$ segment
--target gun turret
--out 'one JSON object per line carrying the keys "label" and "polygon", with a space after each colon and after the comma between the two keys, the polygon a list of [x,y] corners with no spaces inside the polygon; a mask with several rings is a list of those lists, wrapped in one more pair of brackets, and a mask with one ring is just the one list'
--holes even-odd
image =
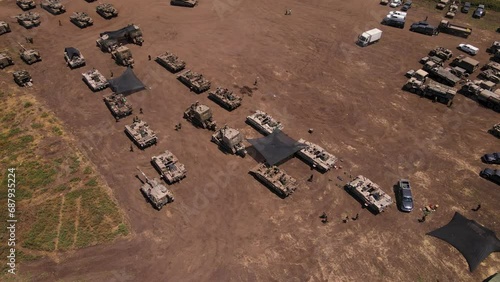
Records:
{"label": "gun turret", "polygon": [[137,167],[137,168],[145,178],[147,182],[147,183],[151,185],[151,183],[150,179],[146,176],[144,172]]}
{"label": "gun turret", "polygon": [[19,46],[20,44],[21,48],[21,52],[23,52],[27,50],[21,43],[17,42]]}

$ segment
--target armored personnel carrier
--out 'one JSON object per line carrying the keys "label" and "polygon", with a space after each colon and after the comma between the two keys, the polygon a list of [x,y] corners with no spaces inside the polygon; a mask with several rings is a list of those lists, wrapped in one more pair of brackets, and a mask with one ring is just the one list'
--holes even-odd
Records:
{"label": "armored personnel carrier", "polygon": [[140,189],[142,193],[148,200],[157,210],[161,210],[165,205],[174,201],[174,197],[172,192],[164,185],[162,184],[160,180],[155,178],[152,180],[147,177],[139,168],[138,169],[147,181],[143,184]]}
{"label": "armored personnel carrier", "polygon": [[115,118],[122,118],[132,114],[133,110],[133,109],[131,105],[124,96],[125,95],[121,94],[114,93],[103,97],[103,99],[106,105],[109,109]]}
{"label": "armored personnel carrier", "polygon": [[209,98],[220,105],[224,108],[230,111],[235,109],[240,106],[242,102],[242,98],[236,95],[231,91],[229,89],[225,88],[218,87],[215,91],[211,91],[208,96]]}
{"label": "armored personnel carrier", "polygon": [[129,25],[121,29],[115,31],[111,31],[100,33],[100,39],[96,40],[96,44],[102,51],[107,52],[112,52],[119,44],[132,43],[137,45],[142,46],[144,41],[142,32],[138,25],[130,24]]}
{"label": "armored personnel carrier", "polygon": [[157,137],[155,133],[149,126],[147,123],[137,117],[134,117],[132,125],[125,125],[125,131],[132,139],[137,145],[141,150],[157,143]]}
{"label": "armored personnel carrier", "polygon": [[246,149],[243,143],[243,135],[237,129],[231,128],[226,125],[215,132],[212,136],[211,141],[215,143],[222,148],[227,152],[238,155],[245,158],[246,153]]}
{"label": "armored personnel carrier", "polygon": [[299,139],[299,143],[305,144],[307,147],[302,149],[296,153],[297,155],[313,167],[322,172],[325,172],[329,170],[334,166],[337,161],[337,158],[318,145],[303,139]]}
{"label": "armored personnel carrier", "polygon": [[0,53],[0,69],[3,69],[8,66],[13,65],[14,65],[14,62],[10,56],[5,53]]}
{"label": "armored personnel carrier", "polygon": [[262,163],[253,168],[250,172],[255,177],[266,186],[282,198],[284,198],[290,195],[298,188],[298,184],[296,180],[290,176],[282,169],[276,166],[268,167],[266,164]]}
{"label": "armored personnel carrier", "polygon": [[265,135],[268,135],[272,133],[275,129],[283,130],[284,126],[278,121],[277,121],[271,116],[263,111],[257,110],[255,113],[247,117],[246,121],[256,129]]}
{"label": "armored personnel carrier", "polygon": [[75,48],[71,47],[67,47],[64,51],[64,57],[68,65],[71,69],[73,69],[87,65],[86,64],[85,59],[79,50]]}
{"label": "armored personnel carrier", "polygon": [[500,123],[496,123],[498,124],[495,124],[492,128],[488,130],[489,133],[498,138],[500,138]]}
{"label": "armored personnel carrier", "polygon": [[434,83],[424,84],[425,82],[419,80],[411,77],[403,87],[403,89],[412,93],[415,93],[423,97],[427,97],[432,99],[433,101],[443,103],[450,107],[456,94],[456,90],[454,88],[443,85],[438,83]]}
{"label": "armored personnel carrier", "polygon": [[21,59],[27,64],[30,65],[40,61],[42,61],[40,53],[36,50],[30,49],[26,49],[23,45],[19,44],[21,46],[20,55]]}
{"label": "armored personnel carrier", "polygon": [[36,4],[34,0],[16,0],[16,4],[24,11],[36,8]]}
{"label": "armored personnel carrier", "polygon": [[70,16],[70,21],[74,24],[80,28],[85,28],[93,25],[93,20],[87,13],[83,12],[74,12],[73,15]]}
{"label": "armored personnel carrier", "polygon": [[0,21],[0,35],[11,32],[11,30],[9,24],[3,21]]}
{"label": "armored personnel carrier", "polygon": [[183,73],[178,76],[178,79],[187,86],[193,91],[197,93],[201,93],[209,89],[211,85],[211,82],[204,78],[202,74],[199,74],[190,70],[187,70],[187,71]]}
{"label": "armored personnel carrier", "polygon": [[198,0],[171,0],[171,2],[170,2],[172,6],[180,6],[193,8],[194,7],[197,5]]}
{"label": "armored personnel carrier", "polygon": [[27,13],[20,14],[17,16],[16,17],[19,24],[28,29],[34,27],[39,26],[41,22],[40,21],[40,17],[39,13],[33,12],[25,12]]}
{"label": "armored personnel carrier", "polygon": [[99,4],[96,8],[96,12],[101,16],[106,19],[110,19],[118,16],[118,11],[112,4],[106,3],[101,3],[103,4]]}
{"label": "armored personnel carrier", "polygon": [[429,56],[436,56],[440,58],[445,61],[450,59],[453,55],[452,51],[443,47],[436,47],[436,48],[432,50],[429,52]]}
{"label": "armored personnel carrier", "polygon": [[153,156],[151,162],[155,169],[159,172],[161,176],[168,184],[172,184],[181,180],[185,178],[187,171],[184,165],[178,161],[178,158],[174,154],[167,150],[165,152],[157,156]]}
{"label": "armored personnel carrier", "polygon": [[65,6],[61,4],[59,0],[43,0],[41,3],[41,7],[46,10],[50,13],[54,15],[62,14],[62,13],[66,12]]}
{"label": "armored personnel carrier", "polygon": [[109,83],[107,79],[97,70],[95,68],[84,73],[82,73],[83,79],[82,77],[83,80],[89,87],[94,92],[102,90],[108,87]]}
{"label": "armored personnel carrier", "polygon": [[216,121],[213,120],[213,115],[211,110],[208,106],[201,104],[197,101],[190,106],[184,113],[184,118],[196,126],[204,129],[208,129],[214,131],[216,130]]}
{"label": "armored personnel carrier", "polygon": [[181,60],[175,55],[169,52],[165,52],[165,53],[160,55],[155,58],[155,61],[162,66],[172,73],[176,73],[184,69],[186,65],[186,63],[182,60]]}
{"label": "armored personnel carrier", "polygon": [[371,209],[376,213],[380,213],[393,203],[392,198],[382,190],[381,190],[379,186],[367,178],[361,175],[345,185],[346,190],[350,192],[360,199],[364,204],[367,207]]}
{"label": "armored personnel carrier", "polygon": [[13,74],[14,80],[19,86],[23,87],[28,86],[32,86],[32,80],[31,76],[28,71],[24,70],[19,70],[21,71],[15,71]]}
{"label": "armored personnel carrier", "polygon": [[116,63],[123,66],[128,66],[133,67],[134,63],[134,58],[133,60],[132,54],[129,48],[127,47],[122,45],[113,50],[111,54]]}

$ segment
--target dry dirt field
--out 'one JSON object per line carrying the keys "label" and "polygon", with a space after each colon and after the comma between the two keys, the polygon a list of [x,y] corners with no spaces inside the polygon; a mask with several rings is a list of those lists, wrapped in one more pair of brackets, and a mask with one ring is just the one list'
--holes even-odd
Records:
{"label": "dry dirt field", "polygon": [[[500,187],[479,177],[478,173],[485,165],[479,160],[482,153],[498,151],[499,140],[485,132],[498,120],[497,114],[458,94],[451,109],[401,90],[406,70],[419,68],[418,59],[437,46],[448,47],[458,54],[456,47],[463,39],[443,34],[431,37],[381,25],[380,21],[390,9],[373,0],[276,1],[204,0],[194,9],[171,7],[168,0],[110,0],[120,11],[120,17],[107,21],[94,12],[97,2],[63,1],[67,8],[67,14],[53,16],[37,8],[42,15],[42,26],[27,31],[9,18],[21,12],[13,0],[0,0],[0,19],[10,21],[14,32],[0,37],[0,47],[16,51],[15,41],[24,42],[24,36],[32,36],[43,57],[43,62],[26,67],[16,56],[16,65],[1,72],[1,81],[12,83],[10,71],[27,68],[34,76],[34,87],[26,90],[33,93],[65,123],[65,130],[75,136],[81,148],[96,165],[110,186],[129,220],[133,234],[129,239],[61,254],[58,263],[49,258],[20,265],[19,274],[40,281],[306,281],[479,281],[500,270],[500,254],[491,254],[473,273],[469,273],[465,259],[449,244],[424,234],[447,223],[457,211],[500,233]],[[255,158],[224,155],[210,140],[211,132],[188,125],[182,118],[183,111],[196,100],[212,107],[217,122],[240,128],[249,139],[262,136],[245,123],[245,117],[257,108],[266,111],[283,122],[287,135],[316,142],[343,160],[341,169],[322,174],[312,171],[300,160],[292,159],[281,166],[300,181],[300,188],[289,198],[281,200],[247,173],[257,163]],[[128,152],[131,142],[123,132],[124,125],[132,121],[132,116],[116,123],[101,98],[112,90],[92,93],[81,80],[81,72],[94,66],[108,77],[111,71],[117,76],[125,69],[114,64],[109,54],[101,52],[94,44],[100,32],[121,28],[128,23],[138,24],[144,30],[144,46],[129,45],[136,61],[134,72],[149,88],[128,97],[135,109],[144,108],[142,117],[158,132],[159,144],[142,151]],[[439,204],[440,208],[423,223],[418,223],[421,212],[400,213],[394,205],[375,217],[340,187],[350,175],[363,174],[377,183],[393,197],[392,188],[399,178],[409,178],[412,182],[417,209],[429,204]],[[149,176],[158,176],[148,160],[166,149],[173,151],[188,168],[188,178],[171,187],[177,200],[158,213],[149,205],[139,191],[136,167],[141,167]],[[204,74],[212,83],[212,87],[224,86],[244,95],[243,106],[230,113],[208,100],[206,93],[194,95],[170,73],[148,58],[169,50],[187,62],[187,68]],[[476,29],[467,41],[481,48],[478,58],[483,64],[489,59],[484,50],[500,35]],[[69,71],[63,59],[63,48],[77,46],[87,59],[87,67]],[[376,27],[384,31],[382,41],[362,49],[353,43],[360,32]],[[73,11],[87,11],[94,17],[94,26],[81,30],[68,21]],[[428,14],[424,9],[411,8],[408,23],[424,19]],[[360,213],[359,220],[343,224],[340,217]],[[325,210],[331,221],[324,226],[318,217]],[[183,122],[182,131],[174,131],[174,124]],[[429,20],[436,23],[441,19],[430,13]],[[471,211],[479,202],[483,207],[477,212]],[[292,9],[292,16],[283,15],[286,8]],[[312,183],[306,181],[312,172],[315,176]],[[252,86],[256,76],[260,79],[257,87]],[[314,128],[314,134],[308,135],[307,128]]]}

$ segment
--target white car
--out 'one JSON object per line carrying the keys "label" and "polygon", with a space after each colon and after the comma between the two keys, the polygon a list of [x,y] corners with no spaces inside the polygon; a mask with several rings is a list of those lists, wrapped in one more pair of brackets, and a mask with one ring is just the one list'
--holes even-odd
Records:
{"label": "white car", "polygon": [[476,47],[469,44],[465,44],[461,43],[463,44],[459,44],[458,49],[459,49],[471,55],[475,55],[479,52],[479,48]]}
{"label": "white car", "polygon": [[400,0],[392,0],[390,4],[390,7],[397,7],[402,5],[402,1]]}
{"label": "white car", "polygon": [[398,18],[404,20],[405,20],[406,16],[406,13],[404,12],[396,11],[392,11],[385,17],[390,18]]}

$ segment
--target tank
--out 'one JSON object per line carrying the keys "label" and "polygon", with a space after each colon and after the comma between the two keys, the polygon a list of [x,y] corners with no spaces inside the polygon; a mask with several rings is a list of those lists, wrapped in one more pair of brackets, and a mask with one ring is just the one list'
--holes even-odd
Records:
{"label": "tank", "polygon": [[166,150],[165,152],[159,155],[152,157],[151,162],[155,169],[159,172],[161,176],[168,184],[172,184],[176,182],[180,181],[186,177],[187,170],[183,164],[179,162],[177,157],[170,151]]}
{"label": "tank", "polygon": [[87,65],[84,57],[79,50],[73,47],[66,47],[64,51],[64,57],[68,65],[71,69],[73,69]]}
{"label": "tank", "polygon": [[5,53],[0,53],[0,69],[3,69],[8,66],[13,65],[14,65],[14,62],[10,56]]}
{"label": "tank", "polygon": [[307,163],[318,170],[318,171],[325,172],[329,170],[334,166],[337,161],[337,158],[318,145],[300,138],[298,142],[306,145],[307,147],[302,149],[296,154]]}
{"label": "tank", "polygon": [[246,121],[256,129],[265,135],[268,135],[272,133],[275,129],[283,130],[284,126],[278,121],[268,114],[262,111],[258,110],[255,113],[247,117]]}
{"label": "tank", "polygon": [[211,82],[204,78],[202,74],[199,74],[190,70],[188,70],[178,76],[178,79],[187,86],[193,91],[197,93],[201,93],[209,89],[211,85]]}
{"label": "tank", "polygon": [[21,71],[15,71],[13,74],[14,80],[19,86],[23,87],[28,86],[32,86],[32,80],[31,76],[28,71],[24,70],[19,70]]}
{"label": "tank", "polygon": [[157,143],[157,137],[155,133],[149,126],[147,123],[137,117],[134,117],[132,125],[125,125],[125,132],[131,137],[134,142],[140,149],[144,149],[152,145]]}
{"label": "tank", "polygon": [[42,61],[41,55],[40,54],[37,50],[31,49],[27,49],[22,45],[18,43],[21,47],[20,54],[21,59],[27,64],[30,65],[40,61]]}
{"label": "tank", "polygon": [[164,185],[163,185],[159,179],[155,178],[151,180],[138,168],[137,169],[139,170],[146,180],[143,184],[140,189],[142,193],[146,198],[152,205],[152,206],[158,210],[161,210],[165,205],[174,201],[174,197],[172,192]]}
{"label": "tank", "polygon": [[292,194],[298,187],[298,184],[296,180],[290,176],[282,169],[276,166],[269,167],[263,163],[253,168],[250,172],[251,174],[267,187],[275,193],[282,198],[285,198]]}
{"label": "tank", "polygon": [[93,20],[87,13],[83,12],[74,12],[73,15],[70,16],[70,21],[74,24],[80,28],[85,28],[93,25]]}
{"label": "tank", "polygon": [[58,0],[43,0],[41,3],[41,7],[46,10],[50,13],[54,15],[62,14],[62,13],[66,12],[65,6],[61,4],[62,3]]}
{"label": "tank", "polygon": [[208,129],[214,131],[216,130],[216,121],[213,120],[213,115],[211,110],[208,106],[201,104],[197,101],[190,106],[184,113],[184,118],[196,126],[204,129]]}
{"label": "tank", "polygon": [[36,8],[36,4],[34,0],[16,0],[16,4],[24,11]]}
{"label": "tank", "polygon": [[155,58],[155,61],[162,66],[172,73],[176,73],[184,69],[186,65],[186,63],[182,60],[181,60],[175,55],[169,52],[165,52],[165,53],[160,55]]}
{"label": "tank", "polygon": [[171,0],[171,5],[176,6],[188,7],[192,8],[196,6],[198,1],[196,0]]}
{"label": "tank", "polygon": [[387,194],[376,184],[367,178],[361,175],[345,185],[346,190],[353,194],[363,202],[364,206],[370,208],[373,212],[378,213],[382,212],[389,206],[393,203],[392,198]]}
{"label": "tank", "polygon": [[101,3],[103,4],[99,4],[96,8],[96,12],[101,16],[106,19],[110,19],[118,16],[118,11],[112,4],[106,3]]}
{"label": "tank", "polygon": [[133,110],[132,106],[131,105],[123,94],[112,93],[112,94],[104,96],[103,100],[108,108],[111,112],[115,118],[122,118],[132,114]]}
{"label": "tank", "polygon": [[11,29],[9,24],[4,21],[0,21],[0,35],[11,32]]}
{"label": "tank", "polygon": [[209,98],[224,108],[230,111],[235,109],[240,106],[242,102],[242,98],[236,95],[231,91],[226,88],[224,88],[218,87],[215,91],[211,91],[208,96]]}
{"label": "tank", "polygon": [[238,155],[244,158],[247,152],[243,142],[244,137],[239,130],[229,127],[226,124],[225,126],[216,131],[212,136],[211,141],[215,143],[225,151],[229,153]]}
{"label": "tank", "polygon": [[489,133],[498,138],[500,138],[500,123],[496,123],[498,124],[495,124],[492,128],[488,130]]}
{"label": "tank", "polygon": [[452,51],[443,47],[436,47],[436,48],[430,51],[429,54],[431,56],[435,56],[440,58],[445,61],[450,59],[453,55]]}
{"label": "tank", "polygon": [[28,29],[34,27],[39,26],[41,22],[39,13],[35,12],[25,12],[27,13],[18,14],[20,15],[16,16],[18,23],[24,27]]}
{"label": "tank", "polygon": [[134,63],[134,58],[133,60],[132,54],[129,48],[123,45],[122,45],[113,50],[111,54],[116,63],[123,66],[128,66],[133,67]]}
{"label": "tank", "polygon": [[108,80],[97,70],[95,68],[84,73],[82,73],[83,79],[82,77],[83,80],[89,87],[94,92],[102,90],[108,87],[109,85]]}

